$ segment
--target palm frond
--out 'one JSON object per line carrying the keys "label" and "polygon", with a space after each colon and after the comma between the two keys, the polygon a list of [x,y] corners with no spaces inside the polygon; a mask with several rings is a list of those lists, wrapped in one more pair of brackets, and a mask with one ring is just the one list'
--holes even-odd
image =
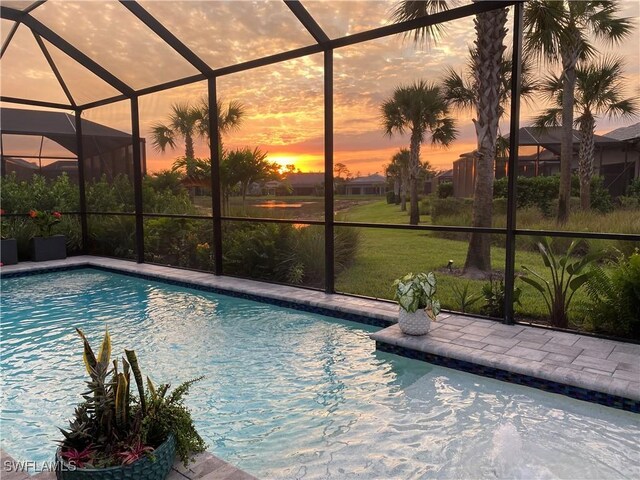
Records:
{"label": "palm frond", "polygon": [[174,131],[170,127],[160,123],[156,123],[151,126],[152,137],[151,142],[152,146],[156,151],[164,153],[167,146],[171,147],[173,149],[176,147]]}
{"label": "palm frond", "polygon": [[[455,0],[404,0],[399,2],[391,12],[391,18],[396,22],[401,22],[415,19],[448,10],[450,4],[457,4]],[[437,24],[405,32],[405,38],[412,38],[413,42],[417,44],[422,44],[429,47],[440,39],[446,29],[443,25]]]}

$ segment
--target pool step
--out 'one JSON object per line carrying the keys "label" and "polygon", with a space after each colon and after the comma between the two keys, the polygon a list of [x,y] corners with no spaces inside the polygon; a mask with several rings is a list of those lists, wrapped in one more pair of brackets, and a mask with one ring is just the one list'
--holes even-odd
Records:
{"label": "pool step", "polygon": [[452,314],[439,316],[437,322],[432,322],[430,332],[423,336],[412,336],[402,333],[397,324],[381,330],[370,335],[379,350],[505,381],[565,395],[582,400],[640,413],[640,345],[631,344],[572,333],[541,329],[520,325],[507,325],[487,320]]}

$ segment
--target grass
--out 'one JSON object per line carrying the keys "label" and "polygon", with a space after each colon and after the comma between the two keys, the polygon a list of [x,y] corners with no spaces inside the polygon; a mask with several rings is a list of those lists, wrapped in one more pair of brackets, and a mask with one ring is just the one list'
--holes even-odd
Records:
{"label": "grass", "polygon": [[[468,284],[470,294],[480,294],[485,280],[472,280],[459,276],[465,260],[468,246],[467,240],[460,240],[440,238],[434,232],[360,228],[361,243],[352,264],[336,277],[336,287],[337,291],[391,300],[393,296],[392,282],[408,272],[436,271],[439,283],[439,298],[446,309],[460,311],[460,301],[452,287]],[[388,205],[385,198],[369,196],[336,196],[336,219],[340,221],[388,224],[407,224],[409,219],[408,212],[401,212],[399,205]],[[324,212],[323,197],[294,196],[288,197],[247,197],[247,216],[298,219],[322,219]],[[636,233],[640,230],[640,212],[618,211],[606,215],[579,212],[573,213],[571,221],[563,228],[578,231],[612,231]],[[521,288],[520,306],[516,306],[516,313],[520,318],[543,320],[547,315],[547,308],[540,294],[524,282],[517,280],[515,285]],[[520,238],[516,255],[516,273],[521,274],[523,264],[548,277],[548,272],[539,254],[531,245],[530,239]],[[533,229],[557,229],[553,219],[543,219],[539,213],[526,210],[518,212],[519,227]],[[504,272],[505,249],[499,246],[492,246],[492,269]],[[289,203],[305,203],[299,208],[261,208],[253,206],[267,200],[273,200]],[[236,197],[231,199],[232,214],[242,215],[241,199]],[[210,210],[210,197],[196,197],[195,204]],[[478,313],[484,302],[482,298],[468,309],[468,313]],[[612,242],[592,241],[592,246],[602,247],[611,246]],[[431,215],[421,215],[421,224],[431,224]],[[579,290],[574,298],[574,302],[585,300],[584,292]],[[449,260],[453,260],[454,273],[449,273],[446,268]],[[502,227],[500,220],[503,216],[495,215],[495,226]]]}
{"label": "grass", "polygon": [[[482,286],[486,281],[468,279],[460,276],[459,272],[449,273],[446,269],[449,260],[453,260],[453,269],[462,269],[469,244],[465,241],[436,238],[432,232],[408,231],[397,231],[386,229],[360,228],[361,244],[353,263],[349,268],[336,277],[336,287],[338,291],[385,299],[393,299],[392,281],[409,272],[436,271],[439,284],[439,298],[446,309],[460,311],[460,302],[452,288],[456,284],[460,286],[469,283],[469,293],[480,294]],[[351,208],[341,219],[357,222],[408,223],[407,212],[401,212],[398,206],[386,204],[383,200]],[[517,280],[515,285],[521,288],[520,306],[516,306],[516,316],[529,319],[546,319],[548,312],[542,296],[532,287]],[[546,277],[551,278],[539,254],[529,247],[516,250],[516,273],[522,274],[521,266],[526,265]],[[505,249],[493,246],[491,250],[493,270],[504,271]],[[484,301],[480,300],[469,309],[469,313],[478,313]],[[587,300],[582,290],[578,290],[572,302]],[[426,224],[430,217],[422,215],[421,221]]]}

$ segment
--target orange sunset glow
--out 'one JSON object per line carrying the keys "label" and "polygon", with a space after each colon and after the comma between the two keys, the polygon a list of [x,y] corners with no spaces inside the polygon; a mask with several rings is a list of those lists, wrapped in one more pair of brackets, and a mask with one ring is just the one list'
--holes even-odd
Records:
{"label": "orange sunset glow", "polygon": [[[382,173],[394,152],[409,145],[407,136],[385,137],[381,124],[379,107],[396,87],[422,78],[435,83],[441,80],[447,67],[463,71],[474,36],[473,17],[448,23],[441,39],[427,48],[399,35],[334,50],[334,163],[344,163],[352,174]],[[221,77],[217,81],[218,96],[224,101],[235,100],[242,102],[247,113],[241,126],[223,136],[224,148],[257,147],[269,153],[269,159],[284,167],[291,164],[303,171],[323,171],[324,163],[323,54],[317,54]],[[142,5],[209,65],[216,68],[313,44],[314,40],[282,2],[142,1]],[[100,3],[100,15],[94,15],[97,3],[50,0],[32,13],[134,88],[141,88],[196,73],[191,66],[116,2]],[[59,102],[66,99],[28,30],[20,28],[3,58],[2,95]],[[395,1],[338,2],[332,1],[303,1],[305,6],[332,39],[388,24]],[[166,122],[172,103],[196,103],[206,95],[205,81],[140,97],[140,134],[147,139],[146,159],[149,173],[170,168],[177,157],[184,155],[184,143],[179,139],[175,148],[160,153],[151,147],[151,127],[158,122]],[[475,133],[470,112],[451,111],[457,123],[458,137],[449,148],[432,148],[426,137],[421,156],[436,169],[447,169],[462,154],[475,149]],[[87,102],[114,95],[112,88],[49,45],[63,75],[72,78],[69,88]],[[596,43],[602,53],[622,55],[626,63],[627,96],[640,95],[640,38],[637,30],[617,48]],[[132,131],[128,101],[84,111],[83,117],[125,131]],[[521,125],[525,125],[546,105],[535,97],[521,104]],[[598,119],[597,132],[606,132],[637,121]],[[623,15],[637,19],[640,15],[640,2],[623,1]],[[195,138],[195,154],[202,159],[210,156],[203,138]],[[103,22],[114,26],[107,37],[99,27]],[[508,134],[508,117],[501,121],[501,133]],[[2,21],[3,38],[12,22]],[[550,67],[541,67],[541,75]]]}

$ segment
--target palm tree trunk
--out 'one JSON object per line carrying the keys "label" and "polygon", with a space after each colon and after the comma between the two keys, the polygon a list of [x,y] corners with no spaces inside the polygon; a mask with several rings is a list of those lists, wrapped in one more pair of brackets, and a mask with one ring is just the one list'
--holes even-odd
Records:
{"label": "palm tree trunk", "polygon": [[191,159],[195,158],[194,149],[194,144],[193,139],[191,135],[187,134],[186,136],[185,134],[185,156],[187,159]]}
{"label": "palm tree trunk", "polygon": [[[576,72],[575,67],[578,60],[578,53],[577,48],[568,46],[561,49],[563,68],[562,79],[563,77],[562,92],[562,121],[560,163],[560,176],[559,199],[557,219],[557,224],[565,224],[569,218],[569,204],[571,192],[571,167],[573,156],[573,126],[574,94],[576,82]],[[579,32],[577,34],[578,39],[579,41]]]}
{"label": "palm tree trunk", "polygon": [[406,211],[407,209],[406,205],[407,193],[407,189],[409,178],[408,166],[403,166],[401,169],[401,176],[400,199],[401,197],[400,203],[401,207],[401,211]]}
{"label": "palm tree trunk", "polygon": [[[506,33],[507,9],[501,9],[477,15],[475,20],[476,42],[475,74],[479,97],[477,105],[477,118],[474,122],[477,136],[476,176],[474,192],[472,220],[472,227],[487,228],[492,226],[493,187],[495,175],[495,166],[496,146],[500,114],[500,73]],[[491,235],[473,232],[471,235],[464,270],[465,274],[479,277],[491,271]]]}
{"label": "palm tree trunk", "polygon": [[411,137],[410,149],[409,172],[410,202],[410,218],[409,223],[412,225],[418,225],[420,220],[419,216],[418,195],[419,156],[420,152],[420,135],[414,130]]}
{"label": "palm tree trunk", "polygon": [[396,175],[394,179],[394,204],[398,205],[399,204],[401,203],[401,198],[400,200],[401,192],[401,180],[399,175]]}
{"label": "palm tree trunk", "polygon": [[580,196],[581,209],[585,211],[589,210],[591,206],[591,180],[593,172],[594,144],[594,134],[595,122],[592,116],[587,116],[581,123],[580,127],[581,133],[581,141],[579,149],[579,160]]}

